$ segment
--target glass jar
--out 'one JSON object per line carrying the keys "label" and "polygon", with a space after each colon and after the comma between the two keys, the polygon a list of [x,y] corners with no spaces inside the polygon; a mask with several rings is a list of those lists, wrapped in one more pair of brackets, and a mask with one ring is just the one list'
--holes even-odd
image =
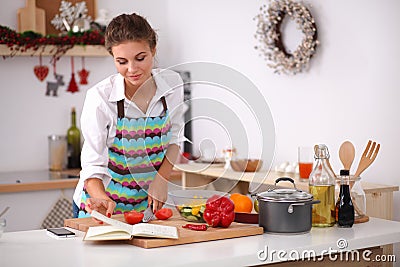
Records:
{"label": "glass jar", "polygon": [[[361,178],[359,177],[350,176],[350,193],[354,207],[355,219],[359,219],[365,216],[366,214],[366,196],[361,184]],[[340,190],[340,176],[336,176],[335,195],[335,199],[338,199]]]}
{"label": "glass jar", "polygon": [[48,135],[49,147],[49,167],[50,171],[61,171],[66,168],[67,158],[67,137],[64,135],[50,135],[49,137]]}
{"label": "glass jar", "polygon": [[6,219],[4,218],[0,218],[0,239],[6,227]]}
{"label": "glass jar", "polygon": [[226,148],[228,149],[224,149],[223,152],[225,161],[225,165],[224,168],[227,169],[231,168],[230,165],[231,160],[234,160],[236,156],[236,149],[234,148]]}

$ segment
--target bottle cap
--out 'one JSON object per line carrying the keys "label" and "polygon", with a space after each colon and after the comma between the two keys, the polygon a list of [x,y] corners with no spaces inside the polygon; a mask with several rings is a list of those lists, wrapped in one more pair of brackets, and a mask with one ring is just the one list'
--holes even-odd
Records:
{"label": "bottle cap", "polygon": [[349,170],[348,170],[342,169],[344,170],[340,170],[340,176],[349,176]]}
{"label": "bottle cap", "polygon": [[57,135],[53,134],[51,135],[50,136],[49,134],[48,139],[53,141],[62,140],[66,140],[67,138],[67,136],[63,135]]}
{"label": "bottle cap", "polygon": [[329,154],[328,148],[327,146],[323,144],[319,144],[314,146],[315,158],[318,159],[329,159],[330,155]]}

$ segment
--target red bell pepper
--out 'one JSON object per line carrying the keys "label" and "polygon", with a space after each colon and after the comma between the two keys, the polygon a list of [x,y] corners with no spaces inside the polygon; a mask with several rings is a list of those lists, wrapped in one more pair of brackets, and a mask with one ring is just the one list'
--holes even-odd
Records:
{"label": "red bell pepper", "polygon": [[211,226],[214,227],[220,226],[225,228],[229,227],[234,220],[235,216],[234,209],[234,204],[229,198],[222,196],[218,195],[214,195],[208,199],[206,203],[206,207],[204,211],[203,217],[206,223]]}

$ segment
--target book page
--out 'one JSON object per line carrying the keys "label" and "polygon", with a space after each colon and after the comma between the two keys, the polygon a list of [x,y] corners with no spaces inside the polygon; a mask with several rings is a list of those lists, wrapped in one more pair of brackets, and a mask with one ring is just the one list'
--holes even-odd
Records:
{"label": "book page", "polygon": [[89,228],[85,235],[83,240],[127,240],[131,238],[131,234],[127,232],[117,228],[111,225],[107,226],[103,226],[89,227]]}
{"label": "book page", "polygon": [[132,235],[137,236],[150,237],[169,238],[174,239],[178,239],[178,235],[177,228],[173,226],[169,226],[161,225],[146,223],[140,223],[132,226]]}
{"label": "book page", "polygon": [[98,212],[94,210],[93,210],[91,214],[91,216],[108,224],[115,226],[115,227],[125,231],[128,233],[131,233],[132,231],[132,225],[110,218],[109,218]]}
{"label": "book page", "polygon": [[[133,236],[153,237],[166,238],[178,239],[178,235],[177,228],[173,226],[158,225],[154,224],[146,223],[139,223],[134,225],[130,225],[114,219],[109,218],[98,212],[93,209],[91,216],[97,219],[109,224],[113,226],[113,231],[119,229],[126,232],[131,234]],[[92,228],[98,228],[99,226],[94,227],[89,227],[89,231]],[[105,235],[105,233],[102,234]]]}

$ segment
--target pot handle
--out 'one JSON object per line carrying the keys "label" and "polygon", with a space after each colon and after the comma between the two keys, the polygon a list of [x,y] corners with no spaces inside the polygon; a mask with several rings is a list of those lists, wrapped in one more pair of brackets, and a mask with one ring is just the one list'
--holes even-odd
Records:
{"label": "pot handle", "polygon": [[314,204],[318,204],[322,201],[318,200],[314,200],[306,204],[312,204],[310,205]]}
{"label": "pot handle", "polygon": [[281,177],[275,180],[275,185],[274,185],[276,189],[277,182],[278,183],[282,181],[288,181],[292,183],[295,190],[297,190],[296,185],[295,187],[295,183],[293,179],[289,177]]}
{"label": "pot handle", "polygon": [[307,202],[297,203],[293,203],[288,206],[288,210],[287,210],[289,214],[293,213],[293,206],[300,206],[309,205],[316,204],[320,203],[320,200],[313,200],[315,201]]}

